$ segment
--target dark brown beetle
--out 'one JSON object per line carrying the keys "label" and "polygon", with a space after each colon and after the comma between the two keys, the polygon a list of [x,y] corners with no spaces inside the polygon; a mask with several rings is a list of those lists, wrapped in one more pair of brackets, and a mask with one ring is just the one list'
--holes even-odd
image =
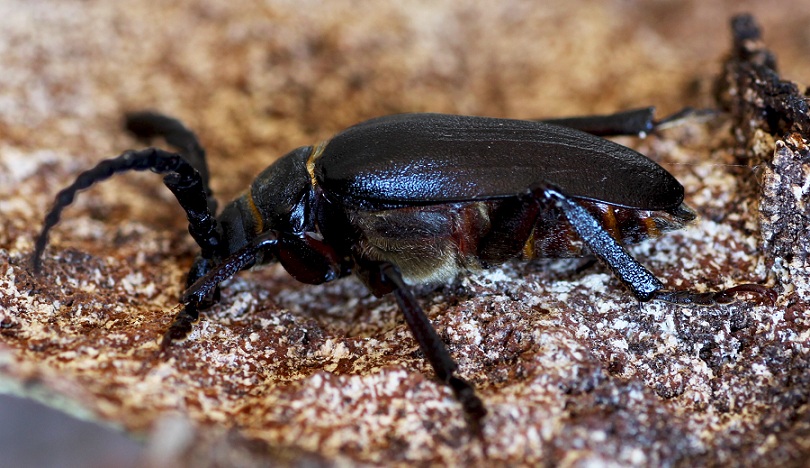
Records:
{"label": "dark brown beetle", "polygon": [[451,386],[476,432],[486,411],[471,385],[454,374],[457,367],[411,291],[409,284],[443,282],[463,271],[476,270],[517,258],[578,256],[591,253],[606,264],[639,301],[656,299],[675,303],[705,305],[730,302],[737,293],[751,292],[774,300],[770,288],[748,284],[717,292],[671,291],[626,252],[621,243],[636,242],[682,226],[695,216],[683,203],[684,189],[670,173],[640,153],[594,135],[645,133],[653,129],[652,108],[605,116],[541,121],[514,120],[435,114],[406,114],[377,118],[351,127],[319,145],[297,148],[261,172],[244,194],[226,206],[218,217],[210,188],[204,151],[193,133],[176,120],[153,112],[128,115],[127,128],[140,138],[163,137],[179,154],[155,148],[127,152],[81,174],[73,184],[59,193],[36,242],[32,265],[38,272],[49,230],[58,223],[61,211],[72,202],[77,192],[119,172],[148,169],[165,175],[164,180],[188,215],[190,232],[202,249],[188,276],[181,302],[185,305],[164,337],[163,346],[187,335],[202,309],[210,307],[218,298],[218,284],[250,266],[278,261],[299,282],[318,284],[356,273],[376,296],[393,292],[413,335],[441,381]]}

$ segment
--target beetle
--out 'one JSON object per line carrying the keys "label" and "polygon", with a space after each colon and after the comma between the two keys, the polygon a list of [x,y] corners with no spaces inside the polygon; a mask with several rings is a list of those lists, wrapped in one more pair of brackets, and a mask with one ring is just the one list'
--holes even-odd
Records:
{"label": "beetle", "polygon": [[151,111],[128,114],[125,127],[142,140],[161,136],[177,153],[153,147],[122,154],[80,174],[73,184],[59,192],[35,243],[32,268],[38,273],[49,233],[78,192],[119,172],[150,170],[164,175],[164,181],[188,216],[189,231],[200,247],[180,300],[184,306],[163,337],[162,349],[188,334],[200,311],[212,306],[219,298],[219,283],[254,265],[278,262],[299,282],[317,284],[356,274],[376,297],[392,292],[414,337],[439,380],[450,386],[476,432],[487,410],[471,384],[457,375],[457,366],[412,292],[411,285],[444,282],[463,271],[483,269],[513,259],[591,255],[605,263],[638,301],[660,300],[685,305],[707,305],[732,302],[739,294],[752,293],[774,300],[772,289],[752,283],[714,292],[665,290],[663,283],[625,251],[622,244],[636,242],[683,226],[696,216],[683,202],[685,189],[669,172],[642,154],[599,136],[614,134],[643,134],[655,129],[652,107],[610,115],[548,120],[518,120],[439,114],[401,114],[372,119],[351,127],[319,145],[296,148],[262,171],[244,192],[216,215],[217,203],[210,188],[205,152],[194,133],[177,120]]}

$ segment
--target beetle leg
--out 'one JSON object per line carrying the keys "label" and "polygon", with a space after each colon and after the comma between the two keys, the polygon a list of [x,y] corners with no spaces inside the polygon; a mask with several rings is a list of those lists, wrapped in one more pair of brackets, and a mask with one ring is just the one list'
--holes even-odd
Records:
{"label": "beetle leg", "polygon": [[622,135],[643,137],[656,130],[668,128],[679,124],[688,119],[699,118],[703,119],[717,115],[717,111],[712,109],[696,109],[687,107],[675,113],[660,120],[654,120],[653,115],[655,110],[654,106],[626,111],[613,114],[589,116],[582,116],[554,119],[546,119],[538,121],[558,125],[583,131],[598,136],[617,136]]}
{"label": "beetle leg", "polygon": [[643,136],[651,132],[655,127],[653,116],[655,107],[647,107],[606,115],[600,115],[538,120],[542,122],[571,128],[598,136],[616,136],[620,135],[637,136]]}
{"label": "beetle leg", "polygon": [[631,291],[639,301],[648,301],[654,299],[681,305],[692,305],[709,306],[717,304],[727,304],[733,302],[736,296],[747,293],[752,293],[768,299],[772,303],[776,300],[776,293],[771,289],[760,285],[746,284],[715,292],[673,291],[663,289],[664,285],[648,270],[627,253],[620,243],[613,238],[586,209],[574,201],[552,190],[546,192],[556,199],[558,204],[573,227],[589,248],[599,259],[609,266],[613,272]]}
{"label": "beetle leg", "polygon": [[481,437],[481,422],[487,411],[471,384],[454,374],[457,366],[409,287],[404,281],[398,268],[390,262],[363,264],[357,273],[365,281],[375,295],[381,295],[389,292],[393,293],[408,325],[422,352],[431,364],[437,377],[451,388],[464,409],[466,419],[476,436]]}
{"label": "beetle leg", "polygon": [[264,251],[270,251],[275,258],[279,239],[279,232],[271,230],[263,233],[255,238],[248,244],[229,256],[193,283],[181,296],[180,301],[185,304],[201,304],[213,293],[218,284],[230,278],[240,271],[253,265],[258,255]]}
{"label": "beetle leg", "polygon": [[[185,305],[175,318],[164,335],[161,344],[163,351],[174,342],[186,338],[191,331],[193,325],[199,318],[199,310],[210,307],[216,299],[219,284],[233,276],[238,272],[249,267],[254,264],[258,255],[267,250],[275,250],[278,243],[278,233],[274,231],[268,231],[253,239],[252,242],[228,257],[221,263],[211,268],[190,285],[182,295],[179,301]],[[189,278],[194,277],[196,264],[189,274]]]}
{"label": "beetle leg", "polygon": [[613,272],[631,291],[635,297],[642,301],[647,301],[653,298],[656,291],[663,289],[664,284],[630,255],[601,225],[595,217],[579,204],[553,190],[547,190],[547,194],[555,198],[559,206],[570,223],[594,255],[610,267]]}

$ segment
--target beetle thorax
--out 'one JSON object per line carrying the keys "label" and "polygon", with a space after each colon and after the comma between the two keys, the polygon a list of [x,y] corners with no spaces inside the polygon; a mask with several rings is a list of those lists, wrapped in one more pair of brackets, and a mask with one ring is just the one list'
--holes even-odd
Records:
{"label": "beetle thorax", "polygon": [[311,215],[307,205],[312,186],[306,167],[306,159],[312,151],[312,147],[301,147],[285,155],[263,171],[254,181],[246,192],[226,206],[219,218],[225,239],[228,239],[227,253],[232,254],[258,235],[270,230],[275,230],[281,233],[299,235],[312,226]]}
{"label": "beetle thorax", "polygon": [[358,242],[357,248],[361,256],[378,261],[387,261],[396,265],[401,271],[405,280],[412,284],[427,284],[445,282],[463,271],[480,269],[481,265],[477,255],[478,244],[482,235],[489,229],[489,210],[485,203],[472,202],[447,205],[409,207],[375,211],[357,210],[350,214],[353,225],[360,230],[362,238]]}

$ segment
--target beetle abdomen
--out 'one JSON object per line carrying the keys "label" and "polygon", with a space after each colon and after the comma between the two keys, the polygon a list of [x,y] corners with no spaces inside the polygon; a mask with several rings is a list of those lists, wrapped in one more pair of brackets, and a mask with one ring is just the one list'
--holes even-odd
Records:
{"label": "beetle abdomen", "polygon": [[[684,204],[672,212],[636,210],[599,203],[584,201],[579,201],[582,205],[596,217],[613,238],[623,244],[633,244],[648,239],[657,237],[668,231],[680,229],[695,218],[694,212]],[[558,210],[544,209],[539,217],[534,229],[526,241],[522,254],[522,259],[578,257],[590,254],[572,226]]]}
{"label": "beetle abdomen", "polygon": [[[461,272],[483,268],[479,249],[491,228],[491,217],[502,201],[490,201],[447,204],[379,210],[357,210],[350,213],[352,225],[359,229],[361,237],[357,244],[361,257],[379,261],[388,261],[399,267],[406,281],[413,284],[427,284],[447,281]],[[656,237],[664,232],[681,228],[694,218],[694,213],[683,205],[672,212],[636,210],[599,203],[581,201],[582,205],[592,212],[613,237],[622,243],[629,244]],[[580,257],[590,253],[562,213],[550,205],[541,209],[533,229],[526,238],[519,241],[524,245],[523,250],[509,255],[498,255],[499,258],[520,258],[524,259],[545,258]]]}

